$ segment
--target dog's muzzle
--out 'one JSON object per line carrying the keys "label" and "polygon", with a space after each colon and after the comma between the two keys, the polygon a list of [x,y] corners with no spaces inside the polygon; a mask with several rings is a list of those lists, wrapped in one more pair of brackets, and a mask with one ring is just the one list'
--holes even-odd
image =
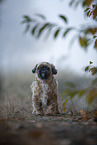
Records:
{"label": "dog's muzzle", "polygon": [[43,80],[45,80],[49,78],[50,74],[50,68],[46,66],[43,66],[39,67],[38,73],[38,77]]}

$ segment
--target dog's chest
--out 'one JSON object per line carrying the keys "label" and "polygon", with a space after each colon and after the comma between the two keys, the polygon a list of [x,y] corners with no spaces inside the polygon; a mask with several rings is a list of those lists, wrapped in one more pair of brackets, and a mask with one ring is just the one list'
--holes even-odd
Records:
{"label": "dog's chest", "polygon": [[47,100],[48,98],[47,93],[49,88],[48,84],[43,83],[41,84],[42,90],[42,97],[41,95],[42,99],[41,97],[42,101],[42,104],[45,108],[47,105]]}

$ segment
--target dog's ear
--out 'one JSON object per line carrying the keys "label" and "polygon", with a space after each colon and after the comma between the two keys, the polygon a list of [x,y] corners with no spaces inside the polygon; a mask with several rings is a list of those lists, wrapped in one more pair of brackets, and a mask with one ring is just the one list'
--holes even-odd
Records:
{"label": "dog's ear", "polygon": [[54,65],[52,64],[51,63],[52,72],[53,74],[57,74],[57,70],[56,70]]}
{"label": "dog's ear", "polygon": [[35,64],[37,65],[34,67],[34,69],[32,69],[32,73],[35,73],[36,71],[37,66],[39,64]]}

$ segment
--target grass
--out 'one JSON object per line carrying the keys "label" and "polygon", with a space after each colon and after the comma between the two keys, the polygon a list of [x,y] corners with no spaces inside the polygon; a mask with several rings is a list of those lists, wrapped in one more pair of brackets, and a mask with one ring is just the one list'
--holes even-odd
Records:
{"label": "grass", "polygon": [[[17,74],[5,76],[3,78],[3,86],[2,93],[0,96],[0,117],[8,120],[15,118],[14,119],[27,119],[32,117],[32,104],[31,93],[30,86],[32,82],[34,79],[34,77],[32,77],[32,74],[28,74],[18,73]],[[61,73],[59,72],[60,75],[57,75],[57,79],[59,83],[58,92],[59,92],[59,96],[58,101],[59,99],[59,105],[61,109],[63,103],[61,97],[61,96],[66,86],[65,87],[65,82],[70,81],[81,84],[83,87],[83,83],[86,86],[91,80],[88,78],[83,78],[73,74],[67,72],[63,73]],[[81,109],[85,106],[86,108],[85,98],[80,99],[80,101],[76,96],[73,100],[73,104],[75,108],[76,111]],[[69,109],[67,110],[71,110],[73,109],[70,101],[69,101],[66,107]]]}

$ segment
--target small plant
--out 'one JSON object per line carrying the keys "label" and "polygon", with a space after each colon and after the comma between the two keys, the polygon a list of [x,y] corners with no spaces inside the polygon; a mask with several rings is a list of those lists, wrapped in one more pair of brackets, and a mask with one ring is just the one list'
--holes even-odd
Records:
{"label": "small plant", "polygon": [[[78,85],[77,85],[74,83],[70,82],[66,83],[67,89],[65,89],[62,95],[62,100],[65,100],[63,104],[63,111],[67,110],[66,109],[66,105],[69,99],[71,102],[73,102],[72,100],[76,95],[78,98],[82,98],[85,94],[86,103],[88,103],[88,105],[92,105],[92,104],[95,100],[97,97],[97,78],[95,78],[92,82],[90,86],[91,87],[80,89],[78,89]],[[85,72],[89,71],[90,73],[91,71],[92,75],[97,74],[97,67],[93,66],[93,62],[90,61],[90,62],[89,66],[86,66],[85,68]],[[74,107],[73,103],[71,104],[73,105],[73,109]]]}

